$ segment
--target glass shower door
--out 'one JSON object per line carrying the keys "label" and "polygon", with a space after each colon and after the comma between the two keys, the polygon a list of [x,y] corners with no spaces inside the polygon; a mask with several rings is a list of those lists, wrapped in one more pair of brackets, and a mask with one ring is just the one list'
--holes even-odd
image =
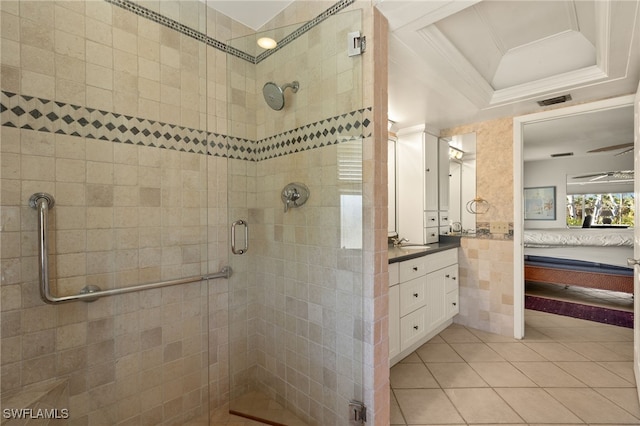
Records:
{"label": "glass shower door", "polygon": [[[362,30],[360,10],[337,13],[329,10],[315,20],[232,40],[229,44],[240,51],[227,54],[229,116],[228,163],[228,220],[236,246],[229,255],[234,274],[229,282],[229,370],[230,412],[274,424],[351,424],[349,401],[363,399],[362,198],[362,140],[367,131],[365,113],[362,109],[362,57],[347,55],[347,33]],[[257,47],[257,40],[269,36],[279,44],[273,51]]]}

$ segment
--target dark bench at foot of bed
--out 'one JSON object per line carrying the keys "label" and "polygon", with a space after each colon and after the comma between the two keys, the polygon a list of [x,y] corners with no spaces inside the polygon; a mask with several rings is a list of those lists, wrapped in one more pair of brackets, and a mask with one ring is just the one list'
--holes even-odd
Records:
{"label": "dark bench at foot of bed", "polygon": [[586,271],[574,270],[566,268],[558,268],[530,265],[525,262],[525,281],[564,285],[578,286],[583,287],[622,292],[634,294],[634,288],[633,275],[592,271]]}

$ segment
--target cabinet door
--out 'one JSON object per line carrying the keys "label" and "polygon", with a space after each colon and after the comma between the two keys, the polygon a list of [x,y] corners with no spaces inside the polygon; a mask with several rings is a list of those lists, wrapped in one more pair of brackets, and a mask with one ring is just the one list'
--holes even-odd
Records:
{"label": "cabinet door", "polygon": [[439,210],[447,213],[449,209],[449,185],[450,177],[449,166],[450,162],[449,157],[449,142],[441,138],[438,142],[438,157],[439,163],[438,167],[439,181]]}
{"label": "cabinet door", "polygon": [[399,290],[399,285],[396,285],[389,288],[389,357],[390,359],[400,353],[400,323]]}
{"label": "cabinet door", "polygon": [[397,142],[397,196],[398,234],[414,243],[423,243],[423,228],[424,194],[424,176],[423,131],[400,136]]}
{"label": "cabinet door", "polygon": [[429,329],[433,329],[443,322],[446,318],[446,280],[444,270],[437,270],[437,271],[427,274],[427,304]]}
{"label": "cabinet door", "polygon": [[454,290],[458,290],[458,264],[454,264],[456,265],[451,265],[443,269],[443,272],[445,280],[445,291],[448,293]]}
{"label": "cabinet door", "polygon": [[459,292],[457,289],[446,294],[446,319],[452,318],[454,316],[459,313]]}
{"label": "cabinet door", "polygon": [[438,190],[439,186],[438,182],[439,178],[438,167],[439,163],[438,152],[438,137],[425,133],[424,151],[425,167],[425,210],[430,210],[435,211],[439,210],[439,194]]}

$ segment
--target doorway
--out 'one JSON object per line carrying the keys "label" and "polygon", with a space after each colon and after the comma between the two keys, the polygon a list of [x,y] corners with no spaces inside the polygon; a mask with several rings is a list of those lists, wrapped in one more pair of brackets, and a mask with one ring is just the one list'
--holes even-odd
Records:
{"label": "doorway", "polygon": [[[514,235],[514,337],[521,339],[525,336],[525,327],[524,314],[525,306],[524,283],[524,233],[525,225],[524,214],[525,210],[523,193],[525,188],[524,171],[524,151],[525,127],[531,124],[540,123],[565,117],[574,117],[583,114],[632,106],[634,96],[624,96],[586,104],[532,114],[514,118]],[[566,199],[566,191],[563,191],[563,197],[557,197],[558,203],[563,203],[555,208],[557,212],[563,212],[559,223],[564,221],[564,196]]]}

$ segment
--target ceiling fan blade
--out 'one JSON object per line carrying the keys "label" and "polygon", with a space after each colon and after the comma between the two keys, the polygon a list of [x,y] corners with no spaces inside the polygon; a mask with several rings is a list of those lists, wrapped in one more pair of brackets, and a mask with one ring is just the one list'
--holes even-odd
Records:
{"label": "ceiling fan blade", "polygon": [[632,147],[630,148],[625,150],[619,153],[614,154],[614,156],[618,156],[630,153],[631,152],[633,152],[634,148]]}
{"label": "ceiling fan blade", "polygon": [[589,153],[603,152],[608,151],[633,147],[634,143],[624,143],[626,144],[621,144],[608,146],[595,149],[587,151]]}
{"label": "ceiling fan blade", "polygon": [[573,179],[581,179],[597,177],[601,178],[604,177],[608,176],[610,173],[596,173],[594,174],[585,175],[579,176],[574,176]]}

